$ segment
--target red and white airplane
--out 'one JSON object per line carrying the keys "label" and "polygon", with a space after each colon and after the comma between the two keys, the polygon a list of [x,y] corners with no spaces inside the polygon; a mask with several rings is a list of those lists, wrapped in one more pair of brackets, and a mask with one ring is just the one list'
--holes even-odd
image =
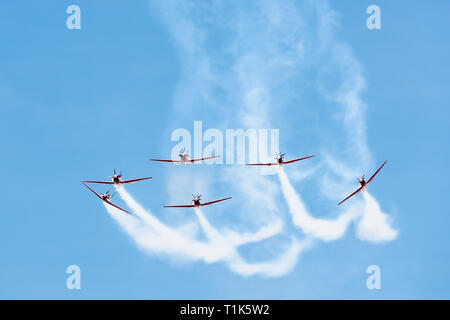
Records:
{"label": "red and white airplane", "polygon": [[110,177],[112,181],[84,181],[82,182],[90,183],[109,184],[126,184],[144,180],[151,179],[152,177],[141,178],[137,179],[127,180],[121,180],[122,175],[121,171],[120,173],[116,173],[116,171],[114,168],[114,175]]}
{"label": "red and white airplane", "polygon": [[106,193],[102,194],[101,195],[96,192],[86,184],[83,181],[82,183],[98,197],[103,201],[114,207],[123,211],[131,215],[133,214],[130,212],[114,204],[110,201],[112,199],[113,195],[111,195],[109,191],[106,191]]}
{"label": "red and white airplane", "polygon": [[200,207],[210,205],[219,202],[227,200],[232,198],[233,197],[229,197],[213,201],[205,203],[200,203],[201,195],[192,195],[193,197],[192,202],[194,203],[191,205],[179,205],[163,206],[167,208],[169,207],[174,208],[187,208]]}
{"label": "red and white airplane", "polygon": [[274,163],[263,163],[245,164],[248,165],[267,165],[265,166],[282,165],[292,163],[298,161],[304,160],[310,158],[315,157],[315,155],[313,155],[296,159],[291,160],[287,161],[284,161],[284,157],[285,153],[281,154],[277,154],[277,155],[275,158],[276,162]]}
{"label": "red and white airplane", "polygon": [[387,162],[386,160],[371,177],[370,177],[366,182],[364,174],[359,180],[358,178],[359,187],[356,191],[351,194],[346,198],[339,203],[337,204],[339,205],[351,197],[355,195],[361,191],[364,191],[367,186],[373,179]]}
{"label": "red and white airplane", "polygon": [[192,163],[201,161],[220,157],[221,156],[216,156],[200,158],[196,159],[190,159],[189,155],[188,154],[185,150],[185,148],[183,148],[179,154],[180,160],[176,160],[160,159],[148,159],[151,161],[167,162],[178,163]]}

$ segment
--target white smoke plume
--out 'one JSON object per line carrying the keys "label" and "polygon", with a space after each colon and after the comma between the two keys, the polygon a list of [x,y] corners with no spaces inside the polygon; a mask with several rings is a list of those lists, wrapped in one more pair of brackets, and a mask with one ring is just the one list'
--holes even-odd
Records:
{"label": "white smoke plume", "polygon": [[[365,104],[362,98],[366,85],[362,69],[349,46],[336,39],[335,31],[339,25],[336,12],[330,9],[326,1],[237,1],[231,5],[216,1],[208,2],[167,0],[152,2],[152,13],[158,15],[168,30],[177,48],[181,65],[181,75],[174,98],[173,115],[179,115],[178,121],[188,114],[201,114],[207,108],[208,114],[215,115],[218,127],[241,126],[245,128],[270,128],[273,116],[282,117],[283,109],[293,102],[306,110],[309,106],[303,105],[301,92],[316,90],[326,107],[316,107],[322,118],[327,118],[329,122],[322,126],[319,133],[326,138],[316,138],[319,151],[316,168],[307,172],[297,172],[292,178],[318,177],[314,189],[327,201],[337,201],[355,186],[351,183],[356,175],[372,166],[372,156],[367,142]],[[230,184],[233,193],[242,195],[245,200],[238,212],[238,220],[259,229],[254,233],[214,229],[199,209],[195,210],[200,226],[209,241],[198,241],[193,234],[182,234],[179,230],[165,225],[129,195],[123,187],[118,187],[119,194],[138,217],[128,217],[107,206],[108,211],[141,248],[151,254],[162,254],[176,259],[199,260],[209,263],[223,261],[231,270],[245,276],[256,274],[279,277],[293,269],[301,252],[310,247],[315,238],[325,241],[334,241],[343,236],[352,221],[357,221],[357,235],[359,239],[373,242],[392,241],[399,233],[390,226],[389,217],[381,211],[378,202],[367,193],[363,193],[365,202],[353,200],[345,212],[338,214],[340,208],[323,218],[314,217],[282,168],[278,172],[283,196],[287,203],[293,222],[306,236],[300,242],[295,235],[288,235],[291,240],[285,247],[285,251],[273,260],[255,263],[246,262],[238,252],[238,247],[251,242],[258,242],[284,232],[279,203],[279,188],[270,176],[262,176],[255,171],[234,167],[216,169],[216,176],[203,177],[202,183],[210,185],[220,176],[227,176],[221,182]],[[179,179],[168,179],[169,191],[174,195],[180,190]],[[342,134],[326,133],[328,123]],[[191,182],[195,175],[185,174],[184,180]]]}
{"label": "white smoke plume", "polygon": [[295,265],[300,250],[307,248],[308,242],[300,243],[294,238],[284,252],[277,258],[267,262],[249,263],[238,253],[237,248],[242,245],[267,239],[280,232],[281,225],[266,226],[254,233],[238,233],[231,230],[221,233],[211,225],[203,215],[199,208],[194,208],[201,226],[209,241],[200,241],[182,234],[158,220],[151,212],[145,209],[127,192],[123,186],[116,186],[116,190],[124,201],[133,211],[136,216],[130,216],[107,204],[105,206],[108,212],[135,242],[137,246],[147,253],[165,255],[174,259],[193,260],[200,260],[207,263],[224,262],[233,271],[244,276],[259,274],[270,277],[279,276],[291,270]]}
{"label": "white smoke plume", "polygon": [[359,239],[368,241],[373,242],[385,242],[394,240],[398,236],[398,231],[394,229],[390,226],[390,219],[388,215],[382,212],[378,203],[374,197],[367,191],[362,192],[365,202],[364,214],[359,221],[357,225],[357,235]]}
{"label": "white smoke plume", "polygon": [[320,219],[312,217],[309,213],[299,194],[294,189],[290,182],[282,166],[278,171],[283,193],[288,205],[294,224],[300,228],[301,228],[304,233],[310,234],[314,237],[326,241],[332,241],[338,239],[343,236],[347,228],[352,220],[359,216],[359,211],[353,209],[354,207],[344,214],[342,214],[334,220]]}
{"label": "white smoke plume", "polygon": [[[279,276],[284,274],[291,270],[296,264],[300,251],[310,246],[310,240],[301,243],[294,238],[290,239],[292,243],[289,249],[282,253],[280,257],[273,261],[258,263],[251,263],[245,262],[235,249],[233,242],[223,236],[213,227],[209,223],[205,218],[199,208],[195,208],[195,211],[199,219],[201,225],[207,236],[210,241],[218,246],[222,250],[228,253],[228,257],[227,261],[231,269],[240,274],[249,276],[254,274],[261,273],[270,276]],[[254,235],[247,238],[248,241],[259,241],[263,239],[260,235]],[[239,242],[241,245],[245,243],[242,238]]]}
{"label": "white smoke plume", "polygon": [[[339,15],[329,7],[327,1],[263,1],[235,2],[231,5],[225,5],[218,2],[203,3],[179,1],[152,2],[152,9],[159,14],[177,46],[183,71],[175,97],[174,109],[178,113],[188,110],[194,113],[201,106],[206,106],[210,112],[219,114],[230,124],[229,115],[245,128],[265,128],[270,127],[272,117],[293,101],[302,107],[301,95],[294,92],[316,89],[327,108],[317,108],[322,117],[335,122],[335,130],[339,130],[339,138],[321,141],[316,174],[321,177],[318,191],[327,199],[335,201],[354,187],[353,180],[356,175],[372,166],[372,156],[367,142],[366,113],[367,106],[362,98],[366,85],[363,70],[349,46],[338,39],[335,33],[339,28]],[[348,209],[334,219],[315,219],[300,196],[293,188],[285,172],[280,171],[281,189],[287,201],[294,224],[308,234],[326,241],[338,240],[344,234],[351,222],[364,212],[359,200],[347,205]],[[234,187],[252,205],[256,224],[278,216],[277,190],[270,178],[236,168],[228,168],[222,174],[227,176]],[[318,74],[311,79],[304,79],[309,67]],[[215,42],[223,51],[210,45],[211,40]],[[223,106],[232,106],[233,113],[228,112]],[[333,218],[340,208],[330,213]],[[297,169],[296,176],[305,177]],[[313,79],[316,88],[310,87]],[[224,17],[224,8],[229,14]],[[198,19],[206,15],[209,19]]]}

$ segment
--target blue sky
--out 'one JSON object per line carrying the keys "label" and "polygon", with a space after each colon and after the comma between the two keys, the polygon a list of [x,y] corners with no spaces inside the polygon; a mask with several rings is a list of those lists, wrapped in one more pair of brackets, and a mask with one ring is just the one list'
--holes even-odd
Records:
{"label": "blue sky", "polygon": [[[382,30],[367,30],[365,10],[373,1],[328,1],[329,8],[316,11],[310,1],[266,3],[265,9],[253,3],[217,3],[189,8],[171,3],[87,1],[76,1],[82,12],[82,30],[68,30],[65,24],[68,1],[40,3],[12,2],[0,4],[0,77],[2,157],[2,222],[0,226],[0,298],[5,299],[178,299],[263,298],[267,299],[336,298],[449,298],[449,238],[447,228],[450,218],[446,197],[449,191],[448,148],[450,94],[448,90],[450,45],[444,38],[449,30],[446,15],[450,8],[448,1],[394,1],[376,1],[381,8]],[[213,226],[255,230],[253,217],[268,218],[259,208],[246,203],[249,197],[265,196],[266,189],[242,190],[246,176],[234,175],[244,169],[226,165],[185,167],[173,167],[147,162],[148,157],[169,155],[174,144],[169,136],[176,127],[192,130],[194,120],[202,120],[205,128],[244,128],[242,94],[259,81],[270,96],[266,109],[268,126],[280,129],[280,148],[291,156],[315,153],[321,165],[303,164],[285,170],[292,175],[303,167],[315,173],[304,179],[292,179],[313,215],[333,219],[340,214],[331,200],[342,195],[324,195],[331,170],[322,160],[327,153],[368,175],[385,159],[390,160],[369,190],[392,220],[399,237],[383,244],[362,241],[355,235],[355,224],[351,224],[342,237],[332,242],[315,241],[313,247],[300,254],[292,270],[274,278],[261,275],[241,276],[222,262],[181,261],[172,255],[144,253],[107,213],[101,203],[81,185],[79,180],[107,178],[115,167],[131,178],[152,175],[153,180],[130,186],[127,190],[166,225],[197,224],[195,214],[189,211],[165,212],[161,207],[171,201],[190,200],[194,178],[213,187],[200,190],[208,198],[233,195],[232,202],[203,211]],[[364,78],[365,89],[357,92],[367,108],[360,122],[344,127],[340,106],[329,97],[356,73]],[[255,245],[242,254],[258,260],[291,235],[302,238],[302,231],[293,225],[276,176],[263,178],[276,187],[270,195],[276,207],[274,215],[283,220],[285,232],[274,243]],[[66,290],[66,267],[72,264],[81,266],[82,290]],[[323,43],[317,41],[320,15],[323,11],[336,13],[332,34],[325,33]],[[366,267],[375,264],[381,267],[381,290],[366,289]],[[276,60],[289,57],[290,44],[303,39],[304,54],[293,58],[294,66],[280,66]],[[361,127],[366,137],[361,138],[371,153],[367,155],[346,140]],[[342,57],[329,48],[341,43],[352,52]],[[299,16],[285,12],[283,5],[294,7]],[[261,61],[274,68],[259,73]],[[354,187],[346,180],[344,193]],[[356,60],[358,69],[346,68]],[[284,19],[276,20],[277,8]]]}

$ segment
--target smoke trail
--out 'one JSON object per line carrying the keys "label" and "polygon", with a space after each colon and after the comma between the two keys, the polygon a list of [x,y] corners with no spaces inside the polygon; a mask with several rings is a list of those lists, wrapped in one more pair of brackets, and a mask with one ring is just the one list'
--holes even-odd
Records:
{"label": "smoke trail", "polygon": [[144,209],[125,189],[123,186],[116,186],[116,189],[121,197],[125,202],[142,221],[141,228],[136,228],[130,229],[128,224],[125,226],[127,231],[130,230],[129,234],[135,239],[137,244],[142,248],[152,251],[180,254],[185,258],[192,259],[199,259],[210,263],[223,259],[224,255],[209,244],[200,242],[186,237],[175,230],[167,226],[161,222],[149,212]]}
{"label": "smoke trail", "polygon": [[121,197],[129,207],[133,210],[135,214],[139,217],[149,226],[161,233],[166,233],[170,232],[169,228],[166,226],[150,213],[148,212],[127,192],[123,186],[119,185],[114,185],[117,191]]}
{"label": "smoke trail", "polygon": [[224,238],[216,229],[212,227],[203,215],[200,209],[201,208],[195,207],[194,209],[197,216],[202,227],[210,241],[215,243],[220,242],[224,242]]}
{"label": "smoke trail", "polygon": [[315,237],[327,241],[332,241],[338,239],[343,236],[350,222],[358,216],[357,211],[351,210],[341,215],[335,220],[318,219],[313,217],[308,213],[307,209],[300,196],[294,189],[289,180],[282,166],[278,168],[279,177],[282,188],[283,194],[288,204],[289,210],[292,216],[293,222],[296,226],[300,227],[302,231]]}
{"label": "smoke trail", "polygon": [[258,273],[270,277],[275,277],[283,275],[289,272],[294,268],[301,253],[305,250],[311,247],[312,243],[311,239],[307,238],[301,242],[294,238],[292,238],[290,247],[275,260],[267,262],[257,263],[246,263],[240,256],[236,254],[230,257],[228,260],[229,265],[232,270],[242,275],[247,276],[253,275]]}
{"label": "smoke trail", "polygon": [[310,216],[299,194],[295,191],[290,182],[287,175],[281,166],[279,169],[279,176],[282,187],[283,193],[288,204],[289,208],[294,224],[301,228],[304,232],[312,235],[325,241],[331,241],[340,238],[345,232],[350,223],[361,215],[359,212],[363,212],[361,219],[358,221],[356,232],[359,239],[372,242],[381,242],[394,240],[397,236],[398,232],[390,226],[388,215],[382,212],[378,203],[367,191],[362,192],[365,202],[364,209],[354,205],[345,213],[340,215],[337,219],[333,220],[317,219]]}
{"label": "smoke trail", "polygon": [[[261,273],[267,276],[273,277],[282,275],[292,270],[296,263],[301,250],[308,248],[312,244],[309,239],[301,243],[296,239],[292,237],[290,247],[276,259],[272,261],[259,263],[248,263],[239,255],[235,249],[235,244],[232,244],[227,238],[222,235],[213,227],[209,223],[202,213],[199,207],[194,209],[207,236],[213,243],[218,244],[220,248],[229,253],[226,261],[230,268],[241,275],[249,276],[254,274]],[[258,239],[261,240],[262,234],[255,236],[250,236],[247,238],[254,240]],[[241,240],[241,244],[246,243]]]}
{"label": "smoke trail", "polygon": [[380,242],[391,241],[395,239],[398,235],[398,231],[394,229],[390,226],[389,216],[381,211],[380,207],[375,198],[371,196],[367,190],[364,192],[362,192],[365,202],[365,208],[364,213],[357,225],[356,233],[359,239],[373,242]]}
{"label": "smoke trail", "polygon": [[280,232],[282,226],[279,222],[273,225],[262,227],[255,233],[243,233],[241,234],[234,231],[228,229],[221,233],[210,224],[201,211],[200,208],[196,207],[195,212],[204,231],[207,236],[212,242],[225,243],[231,246],[236,247],[253,242],[258,242],[276,235]]}
{"label": "smoke trail", "polygon": [[184,260],[202,260],[207,263],[211,263],[216,262],[224,258],[223,254],[217,251],[215,247],[207,243],[204,243],[184,237],[169,229],[168,233],[161,233],[161,230],[155,231],[141,220],[134,217],[125,215],[116,209],[106,204],[105,206],[108,212],[111,216],[126,232],[135,242],[138,247],[148,254],[163,254],[168,255],[172,258]]}
{"label": "smoke trail", "polygon": [[[219,1],[205,3],[169,0],[164,2],[151,0],[153,13],[157,12],[174,40],[180,60],[181,68],[180,80],[174,95],[173,119],[184,124],[191,114],[201,114],[208,109],[211,121],[219,121],[218,127],[243,126],[247,128],[270,128],[272,118],[277,124],[286,119],[278,118],[284,109],[293,104],[308,115],[311,102],[302,100],[302,95],[297,92],[319,92],[317,110],[321,117],[319,135],[324,135],[316,141],[322,150],[321,185],[318,191],[333,199],[339,188],[355,176],[350,168],[360,169],[369,167],[372,160],[367,141],[365,109],[366,105],[361,97],[366,85],[361,66],[349,46],[337,39],[334,33],[339,26],[336,12],[330,9],[326,1],[262,1],[223,3]],[[217,176],[227,176],[234,190],[245,196],[246,201],[241,210],[252,209],[251,223],[260,224],[264,221],[274,221],[279,213],[277,186],[268,178],[235,167],[226,169],[218,168]],[[308,211],[300,196],[296,193],[285,173],[281,169],[279,176],[283,194],[287,202],[294,224],[312,237],[328,241],[336,240],[344,235],[350,223],[363,213],[362,202],[353,203],[349,210],[333,220],[314,218]],[[199,222],[212,243],[222,243],[221,237],[226,237],[236,245],[245,240],[260,239],[254,234],[250,236],[231,232],[221,234],[210,225],[199,212]],[[229,261],[231,269],[243,274],[253,274],[256,270],[277,275],[276,268],[268,263],[258,265],[245,263],[239,256],[233,254]],[[304,247],[304,242],[295,247],[295,237],[292,246],[283,256],[288,262],[278,269],[278,274],[292,267]],[[359,226],[360,235],[373,233],[367,220],[382,220],[380,214],[369,214],[368,205]]]}
{"label": "smoke trail", "polygon": [[[174,230],[166,226],[145,209],[127,192],[123,186],[116,186],[116,190],[128,206],[133,209],[136,215],[142,219],[148,226],[154,229],[157,233],[165,235],[175,233],[175,235],[180,236]],[[262,227],[254,233],[244,233],[240,234],[231,230],[226,230],[227,238],[229,241],[236,245],[240,245],[252,242],[260,241],[273,236],[280,232],[282,227],[281,223],[278,219],[273,225]],[[200,222],[204,228],[210,232],[209,234],[216,237],[221,234],[211,227],[208,221],[204,217],[198,208],[194,211],[196,212]]]}
{"label": "smoke trail", "polygon": [[110,215],[135,242],[140,249],[150,254],[164,254],[176,259],[201,260],[207,263],[212,263],[222,261],[228,265],[234,272],[246,276],[257,274],[268,276],[279,276],[289,271],[295,265],[299,251],[307,246],[293,239],[289,248],[276,259],[268,262],[256,263],[247,263],[235,249],[239,246],[250,242],[263,240],[278,234],[280,225],[265,227],[253,234],[249,233],[240,234],[230,230],[224,236],[208,222],[201,212],[199,208],[194,208],[200,223],[207,236],[209,242],[201,242],[189,237],[181,235],[175,230],[162,223],[148,211],[143,208],[122,186],[116,186],[116,190],[125,202],[133,211],[137,217],[125,215],[117,209],[106,204],[105,207]]}
{"label": "smoke trail", "polygon": [[234,231],[227,229],[224,230],[223,233],[228,240],[235,245],[239,246],[247,243],[258,242],[271,237],[281,232],[283,226],[281,220],[275,220],[269,225],[261,227],[257,232],[253,233],[246,232],[242,233],[238,233]]}

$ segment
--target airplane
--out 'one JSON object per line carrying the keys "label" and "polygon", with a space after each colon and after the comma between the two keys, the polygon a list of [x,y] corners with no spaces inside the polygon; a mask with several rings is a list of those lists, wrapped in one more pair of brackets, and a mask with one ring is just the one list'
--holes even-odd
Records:
{"label": "airplane", "polygon": [[196,159],[190,159],[189,155],[188,154],[185,150],[185,148],[183,148],[180,152],[179,154],[180,160],[176,160],[160,159],[148,159],[151,161],[167,162],[178,163],[192,163],[201,161],[220,157],[220,156],[205,157]]}
{"label": "airplane", "polygon": [[359,187],[356,191],[351,194],[346,198],[337,204],[339,205],[351,197],[355,195],[361,191],[364,191],[367,186],[373,179],[387,162],[386,160],[371,177],[366,181],[365,179],[365,175],[358,179]]}
{"label": "airplane", "polygon": [[219,202],[227,200],[232,198],[233,197],[229,197],[213,201],[205,203],[201,203],[200,201],[201,199],[201,195],[192,195],[193,197],[192,202],[194,203],[191,205],[179,205],[163,206],[167,208],[169,207],[173,208],[177,207],[178,208],[183,207],[185,208],[200,207],[213,204]]}
{"label": "airplane", "polygon": [[269,166],[278,165],[283,166],[281,165],[292,163],[297,161],[304,160],[310,158],[315,157],[315,155],[313,155],[296,159],[285,161],[284,160],[285,153],[281,154],[277,154],[277,155],[275,158],[276,162],[274,163],[261,163],[245,164],[248,165],[264,165]]}
{"label": "airplane", "polygon": [[113,195],[112,196],[108,190],[106,193],[102,194],[101,195],[96,192],[86,184],[83,182],[82,181],[83,185],[84,185],[90,190],[103,201],[114,207],[119,209],[131,215],[133,215],[133,214],[126,210],[114,204],[110,201],[112,199]]}
{"label": "airplane", "polygon": [[114,175],[110,177],[113,180],[111,181],[84,181],[82,182],[90,183],[109,184],[126,184],[144,180],[151,179],[152,177],[141,178],[137,179],[127,180],[121,180],[122,175],[121,171],[120,173],[116,173],[116,171],[114,168]]}

